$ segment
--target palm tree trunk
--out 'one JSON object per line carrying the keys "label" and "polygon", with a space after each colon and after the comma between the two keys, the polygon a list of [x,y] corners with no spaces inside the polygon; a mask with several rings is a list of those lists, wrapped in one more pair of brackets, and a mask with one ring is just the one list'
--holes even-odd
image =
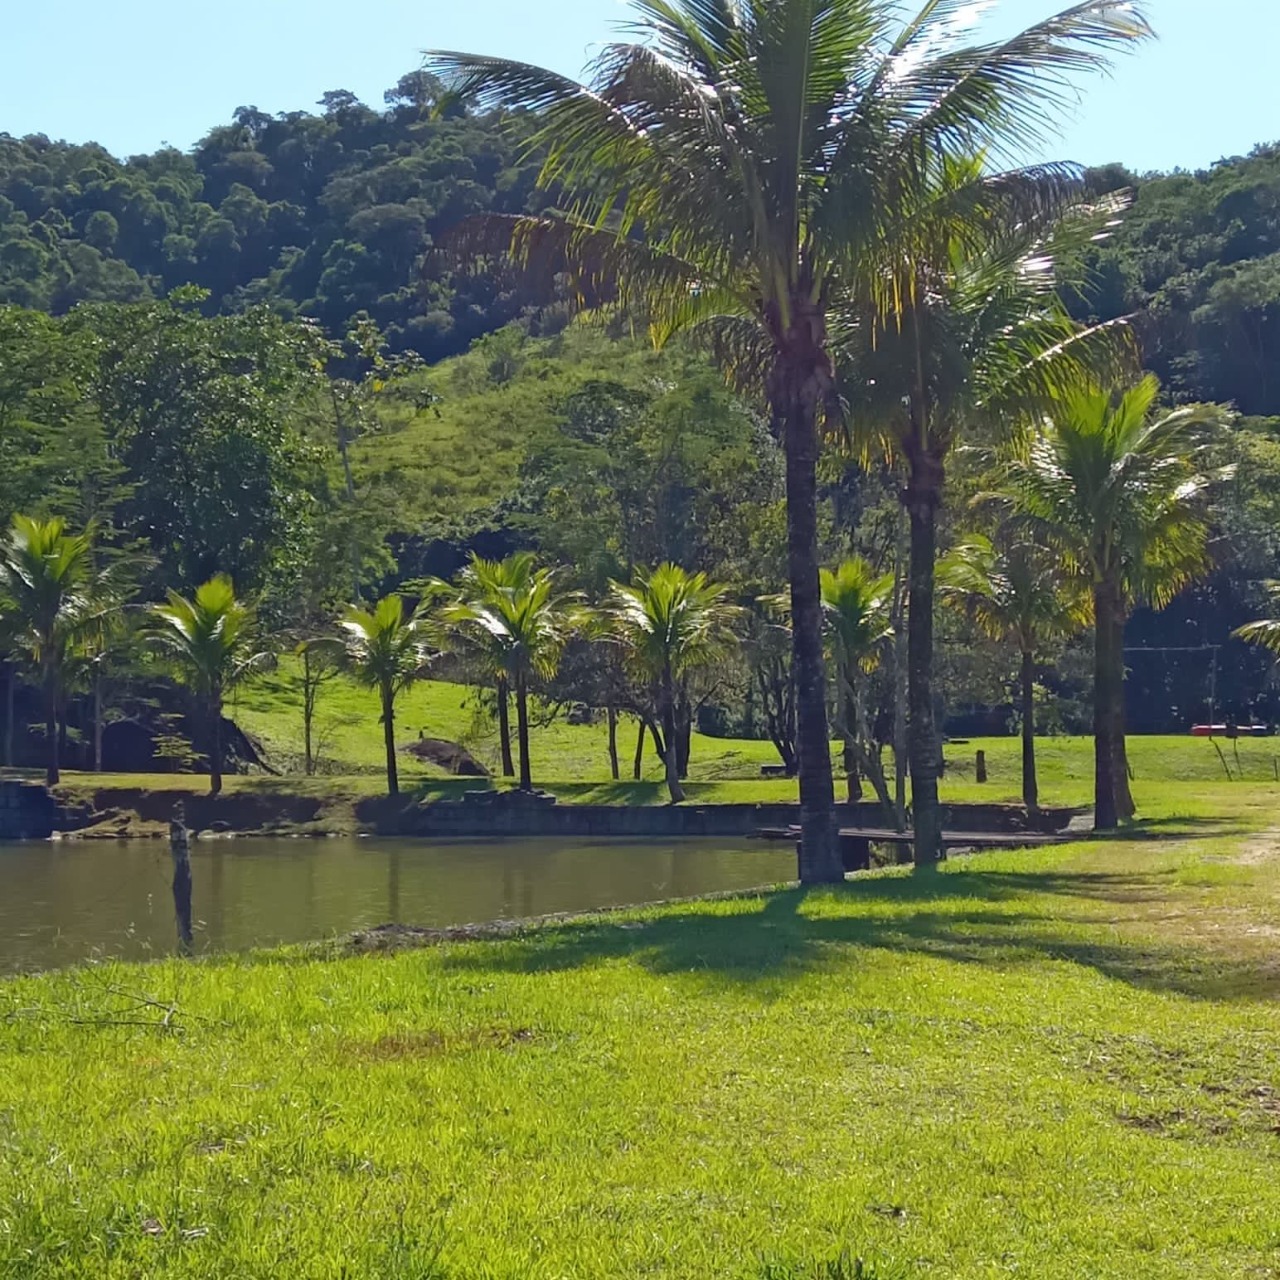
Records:
{"label": "palm tree trunk", "polygon": [[497,682],[498,718],[500,741],[501,765],[503,777],[512,777],[516,774],[512,755],[509,706],[510,686],[506,676],[499,676]]}
{"label": "palm tree trunk", "polygon": [[14,761],[14,733],[16,693],[16,665],[11,659],[6,665],[5,719],[3,741],[3,765],[12,768]]}
{"label": "palm tree trunk", "polygon": [[617,742],[617,709],[611,704],[607,709],[608,739],[608,750],[612,780],[618,781],[620,777],[620,771]]}
{"label": "palm tree trunk", "polygon": [[857,722],[853,696],[849,689],[849,672],[840,672],[839,677],[844,690],[839,701],[840,715],[840,726],[843,750],[843,763],[845,771],[848,803],[855,804],[861,800],[863,791],[856,744]]}
{"label": "palm tree trunk", "polygon": [[223,780],[222,773],[222,701],[220,695],[214,694],[211,700],[210,711],[211,715],[210,734],[210,794],[215,796],[221,793]]}
{"label": "palm tree trunk", "polygon": [[794,297],[785,348],[779,351],[769,377],[769,396],[774,427],[783,444],[786,466],[786,500],[793,657],[797,707],[797,748],[801,819],[799,877],[802,883],[840,883],[845,878],[834,822],[834,792],[826,701],[826,683],[822,628],[817,521],[818,410],[833,377],[826,350],[825,322],[818,308],[804,297]]}
{"label": "palm tree trunk", "polygon": [[1095,822],[1095,830],[1113,830],[1118,824],[1115,760],[1115,664],[1112,653],[1115,638],[1114,615],[1118,608],[1118,594],[1109,582],[1094,585],[1095,629],[1094,666]]}
{"label": "palm tree trunk", "polygon": [[906,608],[909,549],[910,542],[909,523],[904,509],[902,514],[897,542],[892,623],[894,630],[893,663],[894,710],[893,725],[893,750],[895,774],[894,805],[896,830],[902,832],[906,826],[908,751],[907,687],[908,680]]}
{"label": "palm tree trunk", "polygon": [[933,704],[934,572],[936,556],[936,514],[941,501],[944,474],[942,460],[927,450],[916,450],[911,457],[911,473],[905,497],[910,525],[910,557],[908,623],[908,722],[915,862],[918,869],[934,866],[941,858],[941,816],[938,795],[938,768],[939,750]]}
{"label": "palm tree trunk", "polygon": [[382,693],[382,720],[384,731],[384,742],[388,792],[390,796],[397,796],[399,792],[398,779],[398,764],[395,743],[394,720],[394,695],[389,688],[383,688]]}
{"label": "palm tree trunk", "polygon": [[102,773],[103,754],[104,708],[103,681],[101,672],[95,669],[93,692],[93,772]]}
{"label": "palm tree trunk", "polygon": [[665,777],[672,804],[679,804],[686,798],[680,779],[677,740],[677,722],[674,683],[669,667],[664,674],[662,685],[662,701]]}
{"label": "palm tree trunk", "polygon": [[1115,702],[1112,711],[1112,734],[1114,787],[1118,817],[1126,822],[1134,817],[1136,809],[1130,785],[1126,743],[1125,664],[1124,650],[1125,614],[1123,603],[1118,601],[1112,620],[1111,658],[1113,665],[1112,689]]}
{"label": "palm tree trunk", "polygon": [[1021,690],[1022,744],[1022,792],[1024,805],[1029,811],[1038,808],[1038,788],[1035,749],[1034,698],[1034,655],[1029,651],[1024,651],[1021,656],[1020,686]]}
{"label": "palm tree trunk", "polygon": [[647,727],[644,718],[638,717],[638,732],[633,764],[633,778],[636,782],[642,779],[642,770],[643,754]]}
{"label": "palm tree trunk", "polygon": [[676,746],[678,775],[682,781],[687,779],[691,750],[692,712],[686,691],[681,690],[677,696],[676,709]]}
{"label": "palm tree trunk", "polygon": [[46,778],[46,785],[51,786],[58,784],[60,780],[59,755],[59,694],[57,677],[55,668],[51,665],[46,669],[45,682],[46,716],[46,751],[47,755]]}
{"label": "palm tree trunk", "polygon": [[529,743],[528,702],[527,677],[523,671],[518,671],[516,677],[516,700],[518,737],[520,758],[519,775],[519,789],[526,792],[533,791]]}

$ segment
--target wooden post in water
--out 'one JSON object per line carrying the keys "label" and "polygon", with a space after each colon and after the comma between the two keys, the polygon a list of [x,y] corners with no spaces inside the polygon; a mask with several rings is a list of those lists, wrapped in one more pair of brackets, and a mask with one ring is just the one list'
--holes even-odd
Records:
{"label": "wooden post in water", "polygon": [[170,847],[173,864],[173,877],[172,886],[180,954],[187,956],[192,953],[192,883],[189,850],[189,832],[185,825],[185,812],[183,802],[178,800],[170,824]]}
{"label": "wooden post in water", "polygon": [[988,781],[988,777],[985,750],[979,749],[976,753],[976,782],[980,784],[984,784]]}

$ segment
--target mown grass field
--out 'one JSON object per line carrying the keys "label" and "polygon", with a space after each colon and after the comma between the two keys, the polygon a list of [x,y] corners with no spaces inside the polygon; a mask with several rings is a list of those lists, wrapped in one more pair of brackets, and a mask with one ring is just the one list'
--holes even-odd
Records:
{"label": "mown grass field", "polygon": [[[665,802],[661,764],[647,743],[641,786],[631,783],[636,723],[624,716],[618,729],[622,784],[610,782],[605,724],[572,725],[562,716],[550,719],[538,717],[530,736],[535,783],[569,799]],[[376,695],[341,677],[323,688],[318,712],[323,772],[375,792],[385,763]],[[496,769],[499,757],[496,725],[471,688],[431,680],[410,688],[397,706],[397,738],[406,746],[421,734],[463,742],[486,766]],[[791,800],[797,796],[795,780],[761,778],[760,766],[778,763],[777,753],[768,741],[715,738],[695,734],[691,755],[692,799]],[[265,744],[271,758],[287,770],[301,771],[302,720],[297,680],[291,659],[285,658],[277,671],[239,690],[228,713]],[[1159,804],[1166,792],[1174,798],[1183,782],[1227,783],[1223,761],[1213,743],[1185,736],[1130,738],[1130,757],[1137,793]],[[1016,801],[1020,799],[1020,743],[1014,736],[948,744],[943,795],[952,800]],[[1089,802],[1092,782],[1092,741],[1086,738],[1045,738],[1037,744],[1043,803],[1073,805]],[[1218,743],[1232,775],[1251,783],[1280,782],[1280,738]],[[401,755],[401,774],[409,785],[440,781],[440,771]],[[989,781],[975,783],[976,750],[987,751]],[[360,774],[372,775],[368,783],[353,781]]]}
{"label": "mown grass field", "polygon": [[1233,1278],[1280,1274],[1280,966],[1280,801],[1272,787],[1191,782],[1153,817],[1184,822],[1195,838],[1085,844],[953,860],[937,877],[885,872],[830,891],[776,893],[591,917],[510,938],[356,957],[313,949],[192,964],[110,965],[0,983],[0,1277],[285,1277],[420,1280],[429,1277],[825,1277],[841,1253],[865,1258],[879,1277]]}

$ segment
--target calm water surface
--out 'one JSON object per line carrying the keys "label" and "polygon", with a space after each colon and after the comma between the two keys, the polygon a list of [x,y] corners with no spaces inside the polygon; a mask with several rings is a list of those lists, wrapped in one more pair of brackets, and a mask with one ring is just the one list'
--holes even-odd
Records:
{"label": "calm water surface", "polygon": [[[632,843],[553,839],[525,839],[491,842],[332,838],[322,840],[267,838],[192,842],[193,898],[198,950],[243,950],[256,946],[319,939],[360,927],[388,922],[445,925],[634,903],[773,883],[794,876],[794,853],[786,847],[724,840]],[[141,958],[173,952],[175,938],[167,841],[65,841],[0,844],[0,973],[59,966],[94,957]]]}

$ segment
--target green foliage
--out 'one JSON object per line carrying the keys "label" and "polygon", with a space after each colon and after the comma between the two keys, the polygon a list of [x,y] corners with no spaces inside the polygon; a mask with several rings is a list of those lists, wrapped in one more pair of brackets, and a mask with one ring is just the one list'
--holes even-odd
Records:
{"label": "green foliage", "polygon": [[254,651],[255,641],[251,611],[245,603],[237,598],[231,578],[220,573],[201,585],[190,599],[169,590],[167,602],[150,607],[155,623],[151,632],[156,649],[171,662],[183,680],[199,698],[216,701],[263,664],[262,656]]}
{"label": "green foliage", "polygon": [[1146,361],[1179,401],[1233,403],[1246,415],[1280,415],[1280,387],[1272,372],[1280,358],[1280,223],[1275,216],[1280,197],[1280,148],[1266,144],[1244,157],[1229,158],[1204,171],[1134,176],[1116,166],[1090,172],[1089,180],[1096,191],[1132,188],[1135,202],[1110,241],[1090,255],[1091,280],[1073,304],[1078,314],[1110,318],[1140,311]]}
{"label": "green foliage", "polygon": [[60,313],[83,301],[123,303],[161,297],[178,286],[196,285],[209,291],[209,309],[229,312],[266,300],[282,313],[308,315],[340,335],[365,313],[387,331],[396,349],[412,349],[433,360],[462,351],[472,339],[516,316],[527,299],[489,273],[453,277],[430,251],[439,235],[473,212],[540,207],[531,190],[535,168],[520,158],[527,130],[515,123],[454,111],[435,116],[430,98],[400,92],[412,75],[390,92],[386,111],[373,111],[343,93],[327,95],[324,113],[291,112],[273,118],[252,107],[238,109],[231,123],[212,129],[189,156],[171,148],[119,162],[100,147],[0,136],[0,301]]}

